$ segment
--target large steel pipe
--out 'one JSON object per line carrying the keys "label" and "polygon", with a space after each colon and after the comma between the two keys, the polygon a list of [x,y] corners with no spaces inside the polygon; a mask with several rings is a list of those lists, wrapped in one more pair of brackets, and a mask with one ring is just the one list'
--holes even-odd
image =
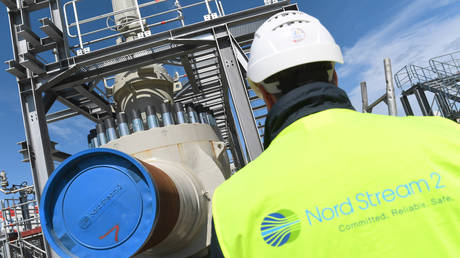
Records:
{"label": "large steel pipe", "polygon": [[[135,24],[135,21],[139,19],[137,7],[136,2],[138,0],[112,0],[113,11],[119,13],[115,15],[115,21],[118,26],[118,31],[123,31],[137,27],[140,27],[140,23]],[[127,12],[128,9],[132,9],[128,11]]]}
{"label": "large steel pipe", "polygon": [[202,205],[196,196],[201,190],[199,186],[181,174],[180,168],[172,168],[170,174],[155,166],[136,159],[122,152],[111,149],[100,148],[84,151],[72,156],[59,166],[48,181],[43,194],[40,213],[45,237],[52,247],[62,257],[90,257],[131,256],[153,247],[159,246],[182,245],[200,226],[200,222],[190,223],[189,217],[202,218]]}

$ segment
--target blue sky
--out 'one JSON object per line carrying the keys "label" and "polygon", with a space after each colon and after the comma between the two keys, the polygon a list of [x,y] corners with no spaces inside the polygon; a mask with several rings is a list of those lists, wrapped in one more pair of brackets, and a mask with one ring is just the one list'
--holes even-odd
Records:
{"label": "blue sky", "polygon": [[[347,1],[332,0],[328,1],[302,1],[297,1],[299,9],[316,17],[326,26],[342,48],[345,64],[338,67],[339,85],[346,90],[356,108],[361,109],[359,82],[365,80],[368,84],[369,96],[371,101],[383,94],[385,89],[385,82],[383,70],[383,58],[388,57],[392,58],[393,72],[410,63],[426,66],[429,58],[451,52],[460,50],[460,0],[398,0],[376,1],[363,0]],[[22,157],[18,152],[19,146],[15,144],[25,138],[15,78],[6,72],[0,72],[2,87],[0,117],[2,127],[0,129],[0,141],[2,145],[0,152],[0,170],[6,170],[11,183],[19,183],[25,180],[31,183],[29,164],[21,162]],[[93,123],[82,117],[78,117],[49,125],[51,139],[59,143],[58,148],[70,153],[74,153],[87,148],[86,135]],[[110,0],[82,0],[78,3],[81,17],[85,18],[110,11]],[[0,34],[4,36],[0,44],[0,59],[4,61],[12,59],[7,13],[3,9],[0,13]],[[263,0],[222,0],[225,10],[227,14],[245,9],[263,5]],[[199,21],[205,13],[204,7],[194,9],[185,22],[190,23]],[[374,110],[378,113],[386,113],[386,107],[382,104]],[[46,15],[39,12],[33,22]],[[404,112],[399,104],[399,114]],[[8,66],[1,64],[2,71]],[[182,0],[184,4],[192,1]],[[55,110],[61,106],[55,106]],[[169,0],[170,5],[174,2]]]}

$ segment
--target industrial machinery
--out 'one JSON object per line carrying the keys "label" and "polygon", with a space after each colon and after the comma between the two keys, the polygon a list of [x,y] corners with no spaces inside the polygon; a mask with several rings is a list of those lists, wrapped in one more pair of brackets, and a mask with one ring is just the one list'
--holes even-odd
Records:
{"label": "industrial machinery", "polygon": [[[8,61],[8,71],[17,77],[27,140],[22,143],[22,152],[31,165],[36,194],[39,200],[43,231],[49,245],[45,244],[46,257],[87,257],[132,256],[147,257],[205,257],[210,242],[211,222],[211,199],[215,188],[235,171],[262,153],[263,122],[266,116],[265,104],[248,88],[245,78],[248,51],[255,31],[269,16],[285,10],[297,10],[297,6],[286,1],[266,1],[266,5],[226,15],[221,0],[205,0],[184,5],[178,1],[157,0],[150,1],[124,0],[112,0],[112,11],[81,20],[78,6],[84,1],[70,0],[61,5],[59,0],[14,1],[1,0],[8,8],[13,44],[14,60]],[[77,115],[81,115],[95,122],[97,128],[89,128],[88,143],[90,149],[70,156],[56,150],[48,135],[47,124]],[[32,12],[48,8],[51,18],[42,18],[39,29],[47,36],[39,37],[30,19]],[[186,25],[187,10],[201,7],[206,11],[201,22]],[[47,115],[56,100],[68,108]],[[53,161],[63,161],[55,171]],[[180,68],[173,74],[170,67]]]}

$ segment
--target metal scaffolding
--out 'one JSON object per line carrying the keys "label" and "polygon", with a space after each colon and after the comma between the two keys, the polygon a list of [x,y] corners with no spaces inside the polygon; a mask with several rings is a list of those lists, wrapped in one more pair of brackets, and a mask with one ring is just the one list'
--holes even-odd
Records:
{"label": "metal scaffolding", "polygon": [[34,186],[27,185],[27,181],[20,184],[15,184],[9,185],[7,175],[5,171],[0,171],[0,190],[2,193],[10,196],[18,194],[20,198],[7,198],[1,201],[1,205],[0,220],[1,224],[0,251],[3,257],[45,257],[46,253],[44,249],[44,244],[37,203],[34,194]]}
{"label": "metal scaffolding", "polygon": [[[247,56],[255,31],[268,17],[285,10],[298,10],[297,4],[281,1],[226,15],[221,2],[216,0],[200,1],[183,7],[178,0],[172,1],[174,8],[158,13],[153,13],[147,8],[165,1],[160,0],[146,1],[135,6],[139,18],[129,22],[142,24],[135,40],[115,43],[121,39],[121,34],[129,33],[129,23],[125,29],[116,28],[115,17],[134,10],[128,9],[117,12],[111,12],[85,19],[78,19],[78,0],[67,1],[63,6],[60,0],[0,0],[7,6],[13,49],[13,59],[6,62],[9,66],[7,72],[13,74],[17,79],[26,137],[26,141],[21,143],[24,160],[30,162],[37,200],[39,200],[49,175],[54,171],[54,161],[61,161],[69,155],[55,150],[55,143],[50,141],[47,124],[79,115],[98,123],[109,117],[115,117],[115,104],[106,90],[108,81],[117,74],[156,63],[183,67],[188,81],[175,93],[174,100],[186,103],[202,104],[210,109],[216,118],[219,130],[233,157],[234,166],[239,169],[262,153],[262,139],[266,112],[265,104],[249,88],[246,80]],[[184,10],[201,5],[206,7],[202,22],[186,25],[184,21]],[[49,18],[40,19],[40,28],[33,28],[30,19],[32,11],[49,9]],[[57,100],[68,108],[52,113],[48,112]],[[55,256],[46,244],[41,249],[46,251],[48,257]],[[47,61],[41,57],[42,53],[52,53],[52,59]],[[36,34],[37,29],[43,31],[47,36],[41,37]],[[178,25],[172,29],[162,27],[166,24]],[[91,30],[84,30],[92,23]],[[98,28],[102,21],[106,23]]]}
{"label": "metal scaffolding", "polygon": [[451,119],[460,123],[460,51],[430,59],[428,67],[422,67],[415,65],[407,65],[395,74],[395,80],[397,85],[402,91],[401,101],[406,115],[415,115],[408,97],[415,95],[418,104],[422,115],[427,116],[439,115]]}
{"label": "metal scaffolding", "polygon": [[11,198],[5,199],[1,201],[1,211],[2,233],[0,244],[0,250],[3,257],[46,257],[46,253],[44,250],[44,245],[41,226],[38,211],[37,200],[24,200],[20,197],[19,199]]}

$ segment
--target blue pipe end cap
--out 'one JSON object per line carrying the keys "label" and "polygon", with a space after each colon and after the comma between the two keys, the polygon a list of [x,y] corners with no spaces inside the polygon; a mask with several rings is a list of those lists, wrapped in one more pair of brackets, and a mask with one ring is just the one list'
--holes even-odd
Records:
{"label": "blue pipe end cap", "polygon": [[43,232],[51,247],[62,257],[127,257],[134,254],[142,247],[154,228],[156,221],[158,204],[157,189],[152,178],[147,170],[134,158],[124,153],[111,149],[99,148],[84,151],[70,157],[59,166],[48,180],[41,199],[40,212]]}

